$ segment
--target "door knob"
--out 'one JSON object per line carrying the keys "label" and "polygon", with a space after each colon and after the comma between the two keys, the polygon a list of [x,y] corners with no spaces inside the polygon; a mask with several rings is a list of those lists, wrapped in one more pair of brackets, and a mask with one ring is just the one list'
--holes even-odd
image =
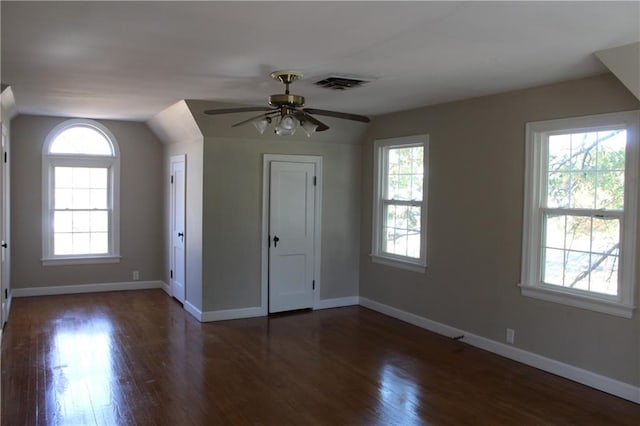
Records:
{"label": "door knob", "polygon": [[274,243],[274,247],[277,247],[277,243],[280,239],[276,236],[275,235],[273,239]]}

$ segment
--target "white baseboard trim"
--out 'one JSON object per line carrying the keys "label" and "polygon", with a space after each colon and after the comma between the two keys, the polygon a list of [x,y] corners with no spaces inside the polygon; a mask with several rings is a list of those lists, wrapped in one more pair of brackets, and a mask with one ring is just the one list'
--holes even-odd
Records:
{"label": "white baseboard trim", "polygon": [[33,287],[25,288],[12,288],[12,297],[25,297],[84,293],[116,291],[135,290],[161,288],[165,285],[162,281],[132,281],[130,282],[118,282],[91,284],[70,285],[62,286]]}
{"label": "white baseboard trim", "polygon": [[165,293],[171,297],[172,297],[172,294],[170,286],[166,283],[165,282],[161,282],[161,287],[165,292]]}
{"label": "white baseboard trim", "polygon": [[190,314],[199,321],[202,322],[202,318],[203,314],[202,311],[201,311],[188,301],[184,301],[183,308]]}
{"label": "white baseboard trim", "polygon": [[325,309],[343,307],[355,305],[359,305],[359,296],[351,296],[349,297],[345,297],[328,299],[324,299],[318,300],[314,308],[315,310],[321,309]]}
{"label": "white baseboard trim", "polygon": [[439,334],[450,337],[464,335],[463,342],[479,348],[557,375],[636,403],[640,404],[640,387],[635,386],[583,369],[499,342],[476,335],[463,330],[440,323],[360,296],[360,305],[384,314]]}
{"label": "white baseboard trim", "polygon": [[266,313],[263,307],[258,306],[258,307],[245,308],[202,312],[200,322],[208,322],[228,320],[266,316]]}

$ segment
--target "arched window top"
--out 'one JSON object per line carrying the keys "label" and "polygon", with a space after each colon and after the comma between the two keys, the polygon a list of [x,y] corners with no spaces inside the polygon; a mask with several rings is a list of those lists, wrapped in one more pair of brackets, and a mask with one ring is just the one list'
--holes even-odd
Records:
{"label": "arched window top", "polygon": [[58,125],[50,132],[45,145],[45,154],[50,155],[73,155],[107,157],[118,157],[118,149],[116,141],[110,131],[104,126],[96,121],[83,119],[75,119],[66,121]]}

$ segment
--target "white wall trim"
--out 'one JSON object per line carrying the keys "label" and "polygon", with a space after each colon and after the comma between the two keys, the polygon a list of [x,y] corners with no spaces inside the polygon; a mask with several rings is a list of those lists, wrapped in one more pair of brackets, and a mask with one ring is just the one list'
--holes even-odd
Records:
{"label": "white wall trim", "polygon": [[58,286],[35,287],[21,288],[13,288],[11,292],[13,297],[25,297],[85,293],[133,290],[137,290],[159,288],[163,288],[167,285],[161,281],[132,281],[128,282],[119,282]]}
{"label": "white wall trim", "polygon": [[171,297],[173,296],[171,290],[170,286],[166,283],[162,281],[161,282],[161,287],[160,287],[167,295]]}
{"label": "white wall trim", "polygon": [[437,322],[372,300],[360,296],[360,305],[381,313],[445,336],[451,337],[464,335],[462,341],[476,347],[560,376],[611,394],[630,401],[640,404],[640,387],[635,386],[586,370],[521,349],[473,334],[466,331]]}
{"label": "white wall trim", "polygon": [[191,315],[199,321],[202,322],[203,313],[196,307],[188,301],[184,301],[186,302],[183,305],[184,309]]}
{"label": "white wall trim", "polygon": [[262,306],[255,307],[234,309],[211,311],[202,312],[200,322],[208,322],[228,320],[248,318],[263,316],[265,316],[265,314]]}
{"label": "white wall trim", "polygon": [[336,298],[326,299],[321,299],[317,300],[314,306],[315,310],[321,309],[325,309],[343,307],[356,305],[360,305],[360,298],[357,296],[351,296],[347,297]]}

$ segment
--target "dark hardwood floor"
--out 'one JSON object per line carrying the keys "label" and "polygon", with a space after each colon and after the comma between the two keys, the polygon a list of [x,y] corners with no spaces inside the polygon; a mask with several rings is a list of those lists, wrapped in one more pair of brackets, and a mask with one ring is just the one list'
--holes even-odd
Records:
{"label": "dark hardwood floor", "polygon": [[451,340],[360,307],[352,307],[205,324],[198,323],[160,290],[136,291],[15,299],[2,341],[2,425],[212,425],[221,424],[306,425],[310,424],[387,425],[500,425],[640,425],[640,406],[564,379]]}

